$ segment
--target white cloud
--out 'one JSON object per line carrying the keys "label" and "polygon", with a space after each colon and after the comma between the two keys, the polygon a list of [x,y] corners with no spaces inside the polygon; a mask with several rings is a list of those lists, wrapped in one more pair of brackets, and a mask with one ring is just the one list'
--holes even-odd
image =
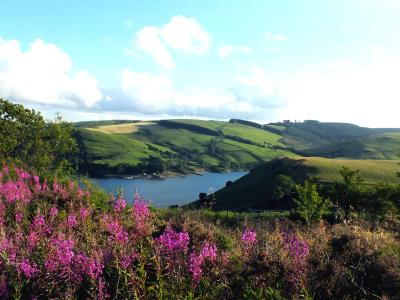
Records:
{"label": "white cloud", "polygon": [[210,38],[209,34],[203,30],[200,23],[194,18],[188,18],[181,16],[175,16],[171,18],[169,23],[162,27],[160,32],[161,36],[167,45],[174,49],[182,50],[186,52],[195,54],[200,55],[206,54],[209,48]]}
{"label": "white cloud", "polygon": [[275,84],[267,73],[262,69],[258,67],[254,67],[250,68],[245,68],[243,72],[245,75],[240,76],[236,77],[236,81],[241,84],[234,89],[236,97],[249,104],[263,109],[278,109],[282,108],[285,104],[285,100],[281,97],[280,92]]}
{"label": "white cloud", "polygon": [[199,22],[193,18],[188,18],[181,16],[173,16],[169,23],[161,27],[153,26],[146,26],[138,31],[136,37],[136,43],[139,48],[145,52],[153,56],[154,60],[169,70],[173,69],[175,65],[170,49],[177,50],[192,54],[202,55],[208,52],[209,44],[211,39],[208,33],[203,30]]}
{"label": "white cloud", "polygon": [[145,27],[140,30],[137,34],[137,43],[140,48],[144,51],[152,55],[156,62],[157,62],[169,70],[173,69],[175,66],[172,56],[160,39],[160,28],[153,26],[149,27]]}
{"label": "white cloud", "polygon": [[327,69],[325,65],[313,68],[309,71],[300,73],[292,77],[287,85],[283,88],[283,92],[289,103],[286,113],[288,118],[297,119],[315,119],[327,121],[349,122],[371,127],[400,127],[399,119],[400,103],[400,59],[385,59],[375,60],[374,58],[370,61],[362,64],[349,63],[339,64],[340,68]]}
{"label": "white cloud", "polygon": [[[111,110],[125,112],[132,111],[136,113],[159,115],[163,114],[169,116],[188,116],[203,117],[225,119],[233,117],[237,117],[250,118],[270,115],[272,106],[268,104],[268,98],[272,94],[261,80],[257,81],[251,77],[248,78],[242,77],[237,81],[240,83],[235,85],[235,89],[202,89],[194,88],[186,90],[181,90],[175,87],[170,78],[164,75],[155,75],[145,72],[135,72],[125,68],[121,73],[121,88],[111,92],[113,99],[119,99],[116,101],[102,101],[100,107],[106,111]],[[255,92],[251,94],[246,93],[246,97],[240,97],[240,88]],[[259,98],[250,99],[252,95]]]}
{"label": "white cloud", "polygon": [[14,40],[6,41],[0,38],[0,92],[1,96],[13,100],[72,107],[84,106],[89,108],[104,97],[97,84],[96,78],[84,70],[79,71],[75,73],[71,72],[72,62],[69,56],[62,50],[55,45],[50,43],[45,43],[42,39],[37,39],[32,43],[27,51],[23,52],[18,41]]}
{"label": "white cloud", "polygon": [[284,35],[280,34],[274,34],[270,32],[266,32],[265,36],[267,39],[267,40],[279,42],[286,42],[287,40],[287,39]]}
{"label": "white cloud", "polygon": [[229,56],[234,53],[246,53],[248,54],[252,52],[251,48],[250,48],[247,46],[240,46],[228,45],[224,45],[219,48],[218,51],[219,56],[223,59],[227,58]]}
{"label": "white cloud", "polygon": [[268,96],[276,94],[276,90],[270,78],[266,73],[265,71],[260,68],[256,67],[254,67],[250,69],[250,75],[246,76],[239,76],[236,78],[238,82],[245,86],[253,88],[257,90],[263,95]]}

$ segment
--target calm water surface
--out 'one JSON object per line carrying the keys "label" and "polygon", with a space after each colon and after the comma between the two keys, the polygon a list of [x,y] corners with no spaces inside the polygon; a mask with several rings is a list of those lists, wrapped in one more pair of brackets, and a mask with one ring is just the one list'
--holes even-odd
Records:
{"label": "calm water surface", "polygon": [[180,205],[188,203],[197,199],[200,192],[211,193],[225,186],[226,182],[230,180],[233,181],[247,174],[247,172],[230,172],[226,173],[204,173],[203,176],[195,175],[190,175],[182,177],[174,177],[163,179],[145,179],[139,178],[131,179],[111,178],[94,180],[105,190],[110,193],[114,192],[119,188],[123,188],[127,200],[132,201],[136,189],[142,197],[151,202],[154,206],[161,207],[166,207],[177,204]]}

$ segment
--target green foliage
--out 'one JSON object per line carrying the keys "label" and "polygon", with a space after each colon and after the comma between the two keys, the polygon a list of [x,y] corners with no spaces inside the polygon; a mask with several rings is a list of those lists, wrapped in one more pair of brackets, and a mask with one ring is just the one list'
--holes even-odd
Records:
{"label": "green foliage", "polygon": [[304,220],[306,224],[310,224],[311,222],[320,220],[323,217],[329,213],[330,201],[320,196],[317,190],[317,184],[307,181],[302,185],[295,185],[297,196],[294,200],[296,207],[294,211],[297,214]]}
{"label": "green foliage", "polygon": [[283,300],[285,299],[282,295],[280,291],[272,288],[270,287],[264,288],[266,287],[254,287],[248,286],[245,291],[244,294],[244,299],[249,300]]}
{"label": "green foliage", "polygon": [[61,116],[58,115],[55,121],[50,122],[46,122],[40,113],[33,110],[26,109],[21,105],[12,103],[4,99],[0,99],[0,141],[0,160],[8,162],[22,165],[43,175],[47,176],[50,174],[61,176],[72,172],[77,148],[76,142],[72,136],[72,125],[62,120]]}
{"label": "green foliage", "polygon": [[88,178],[84,177],[80,179],[81,182],[84,186],[87,191],[90,192],[90,199],[89,199],[94,208],[95,208],[101,211],[107,211],[111,209],[109,202],[109,195],[102,189],[91,180]]}
{"label": "green foliage", "polygon": [[272,193],[273,193],[273,197],[277,199],[281,199],[291,193],[295,186],[295,183],[291,177],[286,175],[280,174],[276,177]]}
{"label": "green foliage", "polygon": [[362,187],[363,179],[358,175],[360,171],[358,170],[352,170],[348,168],[343,166],[339,172],[342,177],[342,181],[335,184],[335,190],[336,188],[335,199],[336,207],[344,210],[344,218],[346,219],[349,217],[351,210],[358,206],[363,193]]}
{"label": "green foliage", "polygon": [[[363,180],[361,187],[387,182],[393,184],[398,184],[399,180],[396,175],[398,168],[398,162],[393,160],[363,160],[331,159],[315,157],[309,157],[305,158],[278,158],[257,167],[250,171],[250,173],[233,182],[228,188],[223,188],[215,193],[216,201],[215,209],[247,210],[250,209],[276,209],[281,210],[293,208],[293,193],[286,194],[288,195],[278,200],[279,193],[273,195],[279,175],[289,176],[296,184],[312,178],[317,178],[319,182],[331,188],[335,188],[336,183],[342,181],[342,176],[340,173],[341,167],[344,166],[351,170],[356,169],[360,170],[356,175],[361,176]],[[336,189],[323,196],[329,197],[335,205],[340,200]],[[358,203],[352,203],[353,207],[359,205]]]}
{"label": "green foliage", "polygon": [[398,199],[400,199],[400,188],[398,185],[382,184],[367,189],[364,198],[365,199],[362,204],[362,208],[366,211],[373,222],[380,222],[384,220],[387,215],[392,214],[397,214],[399,210],[399,204]]}

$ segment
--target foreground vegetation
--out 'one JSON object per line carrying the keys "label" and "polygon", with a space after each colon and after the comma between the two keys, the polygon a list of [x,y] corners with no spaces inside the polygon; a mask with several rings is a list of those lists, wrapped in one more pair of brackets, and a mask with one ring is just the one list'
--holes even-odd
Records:
{"label": "foreground vegetation", "polygon": [[337,159],[330,159],[315,157],[308,157],[304,158],[286,158],[276,159],[266,163],[254,169],[249,173],[231,184],[215,193],[216,202],[215,209],[245,210],[254,209],[293,209],[294,183],[303,183],[306,179],[311,179],[320,183],[321,188],[326,190],[325,196],[329,197],[336,196],[330,191],[326,191],[327,187],[334,185],[342,180],[341,170],[344,166],[350,170],[358,170],[357,175],[363,179],[363,186],[378,186],[384,184],[396,184],[400,183],[400,179],[397,175],[400,169],[399,160],[359,160]]}
{"label": "foreground vegetation", "polygon": [[46,299],[50,298],[69,299],[306,299],[382,298],[395,300],[400,292],[400,246],[398,233],[400,225],[395,218],[386,218],[379,228],[372,231],[369,224],[350,219],[347,224],[330,225],[322,222],[310,223],[308,227],[294,223],[282,216],[229,213],[214,213],[206,211],[153,210],[138,196],[130,207],[122,196],[109,199],[94,188],[82,189],[71,180],[61,184],[55,180],[47,182],[21,169],[4,166],[0,173],[0,298],[5,299]]}

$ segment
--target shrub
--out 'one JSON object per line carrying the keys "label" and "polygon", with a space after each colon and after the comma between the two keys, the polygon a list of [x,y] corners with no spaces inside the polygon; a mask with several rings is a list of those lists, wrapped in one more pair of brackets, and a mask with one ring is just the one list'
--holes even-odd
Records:
{"label": "shrub", "polygon": [[320,220],[324,216],[329,213],[330,201],[327,199],[322,198],[318,193],[316,184],[307,181],[302,185],[296,185],[297,196],[294,200],[296,207],[294,211],[296,213],[303,219],[306,224],[310,224],[311,222]]}

